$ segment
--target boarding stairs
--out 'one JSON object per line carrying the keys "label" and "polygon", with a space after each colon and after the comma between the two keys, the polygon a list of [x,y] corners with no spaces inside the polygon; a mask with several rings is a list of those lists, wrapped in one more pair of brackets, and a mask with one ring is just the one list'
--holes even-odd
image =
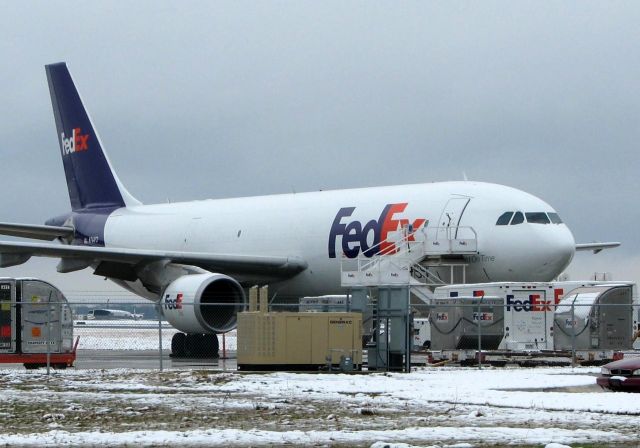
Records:
{"label": "boarding stairs", "polygon": [[341,257],[341,285],[346,288],[392,286],[409,286],[412,295],[420,302],[428,304],[433,296],[433,291],[436,287],[454,283],[466,283],[466,263],[464,256],[477,254],[477,235],[473,227],[463,226],[440,227],[422,228],[414,231],[409,227],[404,227],[394,232],[389,232],[387,239],[371,247],[353,259]]}

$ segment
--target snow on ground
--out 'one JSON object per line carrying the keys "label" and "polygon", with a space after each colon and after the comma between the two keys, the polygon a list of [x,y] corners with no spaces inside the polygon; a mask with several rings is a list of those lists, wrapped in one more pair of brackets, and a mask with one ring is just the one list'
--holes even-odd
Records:
{"label": "snow on ground", "polygon": [[237,446],[241,445],[352,446],[464,446],[543,445],[636,446],[640,427],[640,395],[602,392],[594,386],[597,369],[579,368],[494,369],[442,368],[424,368],[411,373],[333,374],[302,374],[286,373],[252,374],[195,370],[155,372],[126,369],[103,371],[58,371],[48,379],[41,373],[0,369],[0,443],[12,446],[26,445],[175,446]]}

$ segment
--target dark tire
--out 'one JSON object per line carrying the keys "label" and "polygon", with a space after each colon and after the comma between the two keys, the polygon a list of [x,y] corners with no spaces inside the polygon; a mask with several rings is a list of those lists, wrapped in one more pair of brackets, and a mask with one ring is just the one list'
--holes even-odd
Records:
{"label": "dark tire", "polygon": [[53,364],[52,367],[57,370],[65,370],[67,368],[67,364],[65,363],[56,363],[58,364]]}
{"label": "dark tire", "polygon": [[[35,363],[28,364],[26,363],[22,365],[24,365],[25,369],[30,370],[34,370],[39,368],[43,366],[43,365]],[[44,366],[46,366],[45,364]]]}
{"label": "dark tire", "polygon": [[184,357],[186,353],[186,343],[187,335],[183,333],[177,333],[172,337],[171,346],[171,355],[174,357]]}
{"label": "dark tire", "polygon": [[192,356],[200,358],[217,358],[218,356],[219,344],[218,340],[217,335],[213,334],[195,334],[189,335],[191,338],[193,343]]}
{"label": "dark tire", "polygon": [[202,352],[205,357],[215,358],[219,358],[219,342],[218,338],[216,334],[205,334],[202,338],[201,345],[202,343],[203,352]]}
{"label": "dark tire", "polygon": [[198,358],[202,358],[207,356],[207,348],[205,342],[205,335],[201,334],[188,334],[186,339],[190,340],[191,346],[191,356]]}
{"label": "dark tire", "polygon": [[199,347],[199,334],[194,334],[190,333],[186,334],[184,350],[184,356],[188,358],[192,357],[197,356],[197,350]]}

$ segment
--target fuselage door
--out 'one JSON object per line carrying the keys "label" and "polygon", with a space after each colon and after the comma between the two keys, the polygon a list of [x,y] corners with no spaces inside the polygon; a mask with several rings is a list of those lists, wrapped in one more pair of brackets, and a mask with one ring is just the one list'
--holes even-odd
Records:
{"label": "fuselage door", "polygon": [[458,235],[458,227],[462,216],[470,200],[470,197],[452,197],[447,202],[441,214],[438,224],[437,238],[438,240],[447,239],[456,239]]}

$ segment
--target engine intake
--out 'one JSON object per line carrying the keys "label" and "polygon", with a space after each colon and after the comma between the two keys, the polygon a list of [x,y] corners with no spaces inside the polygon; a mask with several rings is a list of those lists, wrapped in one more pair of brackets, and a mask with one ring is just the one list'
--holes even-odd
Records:
{"label": "engine intake", "polygon": [[237,321],[237,313],[245,308],[246,300],[243,288],[236,280],[223,274],[215,273],[204,273],[206,274],[185,275],[175,280],[165,289],[160,303],[165,317],[170,324],[179,330],[188,333],[224,333],[235,328]]}

